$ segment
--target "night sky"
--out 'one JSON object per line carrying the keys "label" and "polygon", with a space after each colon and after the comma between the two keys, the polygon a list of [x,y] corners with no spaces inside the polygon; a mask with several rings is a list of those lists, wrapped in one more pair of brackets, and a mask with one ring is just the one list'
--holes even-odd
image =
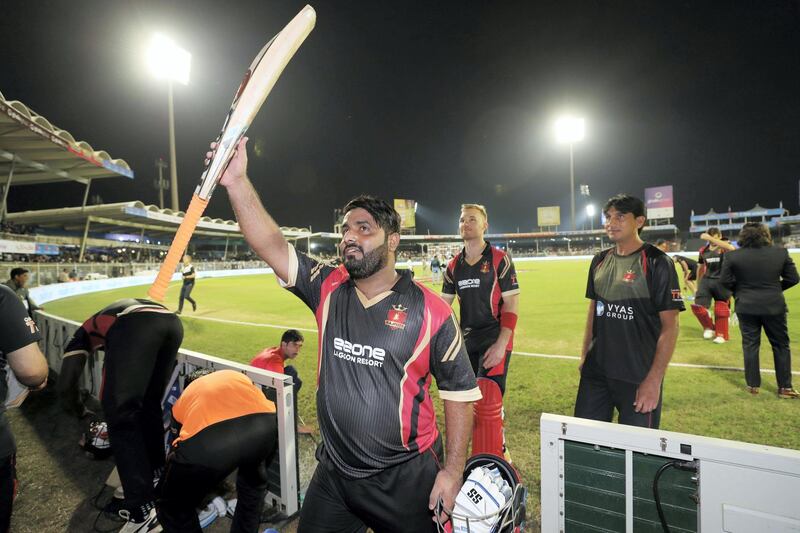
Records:
{"label": "night sky", "polygon": [[[561,110],[573,111],[587,118],[587,138],[575,148],[576,185],[587,183],[597,204],[621,190],[642,196],[645,186],[675,185],[677,225],[687,230],[690,208],[698,211],[775,207],[781,201],[793,214],[797,212],[800,171],[800,9],[795,2],[642,2],[527,2],[315,2],[318,25],[293,59],[251,127],[250,177],[279,224],[331,230],[334,209],[359,192],[419,200],[418,232],[455,232],[460,203],[483,202],[489,210],[491,231],[532,230],[537,206],[562,205],[562,221],[569,220],[568,149],[555,143],[551,124]],[[4,0],[0,32],[0,91],[9,99],[18,99],[76,137],[129,162],[136,173],[136,180],[110,179],[91,186],[106,202],[134,200],[157,203],[155,158],[168,155],[166,83],[153,79],[143,66],[143,50],[153,31],[164,32],[193,54],[190,85],[175,87],[180,208],[185,208],[200,175],[207,144],[216,136],[244,71],[260,48],[302,8],[304,2],[246,1],[56,1]],[[80,204],[84,188],[73,183],[55,186],[11,188],[10,211]],[[223,188],[219,188],[206,213],[227,219],[233,216]]]}

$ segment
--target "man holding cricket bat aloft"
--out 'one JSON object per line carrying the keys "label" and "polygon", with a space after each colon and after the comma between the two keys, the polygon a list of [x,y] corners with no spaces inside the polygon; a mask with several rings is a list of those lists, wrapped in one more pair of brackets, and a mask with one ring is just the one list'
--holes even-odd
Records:
{"label": "man holding cricket bat aloft", "polygon": [[[337,267],[315,261],[288,244],[274,220],[268,215],[247,175],[246,137],[237,145],[237,151],[219,182],[226,188],[241,229],[252,249],[273,268],[281,284],[300,298],[315,313],[319,330],[317,407],[322,443],[317,451],[318,465],[306,494],[298,531],[304,533],[363,531],[367,526],[378,532],[436,531],[433,510],[440,501],[445,512],[451,511],[460,488],[472,424],[472,403],[481,397],[455,318],[449,306],[431,291],[414,282],[407,271],[395,271],[395,255],[399,243],[400,217],[387,202],[366,196],[357,197],[345,206],[340,251],[344,263]],[[442,446],[429,389],[432,375],[436,380],[445,408],[446,456],[442,458]]]}

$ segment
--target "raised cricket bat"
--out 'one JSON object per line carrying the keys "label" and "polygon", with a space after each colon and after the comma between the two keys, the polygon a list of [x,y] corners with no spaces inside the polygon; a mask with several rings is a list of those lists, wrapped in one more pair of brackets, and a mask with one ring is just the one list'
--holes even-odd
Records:
{"label": "raised cricket bat", "polygon": [[306,5],[289,23],[285,28],[266,44],[256,57],[247,71],[236,93],[217,140],[217,145],[212,158],[207,164],[182,222],[177,231],[157,277],[148,291],[148,296],[157,301],[163,301],[169,282],[210,199],[217,184],[233,156],[237,145],[245,133],[286,66],[314,27],[317,13],[310,5]]}

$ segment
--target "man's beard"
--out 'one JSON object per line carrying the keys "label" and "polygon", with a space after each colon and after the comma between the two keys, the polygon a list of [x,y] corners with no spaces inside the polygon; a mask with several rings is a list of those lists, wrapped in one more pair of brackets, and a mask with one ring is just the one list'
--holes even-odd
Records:
{"label": "man's beard", "polygon": [[351,278],[357,280],[367,278],[371,276],[383,268],[388,263],[388,243],[385,243],[370,252],[365,254],[362,248],[357,246],[358,250],[362,253],[362,258],[358,259],[352,257],[348,258],[344,253],[343,263]]}

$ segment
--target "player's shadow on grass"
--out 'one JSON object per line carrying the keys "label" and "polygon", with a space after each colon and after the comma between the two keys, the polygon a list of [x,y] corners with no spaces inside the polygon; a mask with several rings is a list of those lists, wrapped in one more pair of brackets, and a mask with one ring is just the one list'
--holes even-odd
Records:
{"label": "player's shadow on grass", "polygon": [[[90,531],[98,512],[93,503],[94,498],[102,488],[114,465],[113,460],[95,460],[88,457],[78,444],[79,438],[88,426],[88,420],[80,420],[75,416],[67,413],[60,407],[52,382],[45,390],[31,394],[20,408],[10,414],[18,443],[18,466],[21,483],[20,497],[14,505],[14,519],[19,531],[49,531],[64,530],[53,526],[60,523],[68,531],[83,532]],[[40,502],[48,502],[46,506],[48,513],[42,516]],[[20,459],[22,455],[26,456],[22,467]],[[99,413],[99,405],[93,405]]]}

